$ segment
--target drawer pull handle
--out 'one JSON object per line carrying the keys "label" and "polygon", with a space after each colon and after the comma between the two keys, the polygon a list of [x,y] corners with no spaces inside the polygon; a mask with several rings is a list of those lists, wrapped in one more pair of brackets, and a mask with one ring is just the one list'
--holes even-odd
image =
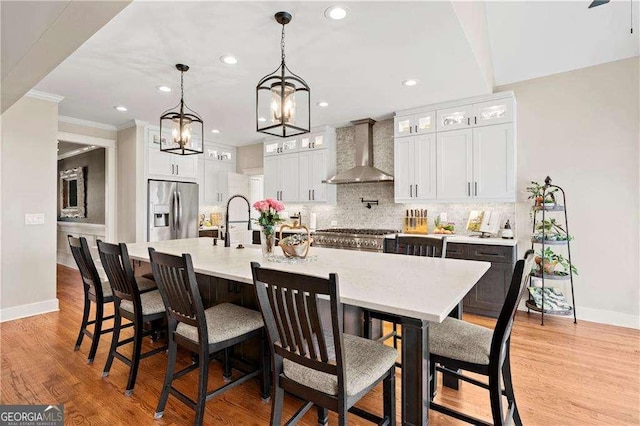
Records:
{"label": "drawer pull handle", "polygon": [[497,253],[485,253],[482,252],[478,253],[478,255],[489,256],[502,256],[501,254]]}

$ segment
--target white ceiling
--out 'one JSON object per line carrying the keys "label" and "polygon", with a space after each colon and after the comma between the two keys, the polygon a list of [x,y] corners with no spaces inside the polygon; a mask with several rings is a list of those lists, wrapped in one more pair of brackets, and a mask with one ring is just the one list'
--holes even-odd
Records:
{"label": "white ceiling", "polygon": [[631,0],[613,0],[604,5],[589,9],[590,0],[570,1],[488,2],[486,8],[487,17],[494,67],[495,85],[505,84],[582,68],[640,55],[640,26],[638,21],[640,2],[635,0],[633,4],[634,34],[630,34],[631,8]]}
{"label": "white ceiling", "polygon": [[2,91],[0,100],[2,113],[12,105],[99,29],[108,22],[130,2],[126,1],[93,2],[81,1],[0,1],[1,65]]}
{"label": "white ceiling", "polygon": [[[163,111],[177,104],[179,97],[179,74],[173,66],[180,61],[192,67],[185,77],[185,101],[203,116],[207,139],[235,145],[258,142],[264,135],[255,132],[255,86],[259,79],[279,66],[280,26],[272,19],[275,12],[285,9],[293,14],[293,21],[287,27],[287,64],[291,70],[304,78],[312,88],[312,125],[339,125],[364,117],[383,118],[396,110],[487,93],[492,90],[483,73],[493,68],[495,85],[588,66],[638,54],[637,35],[629,37],[629,15],[623,14],[625,0],[615,0],[607,5],[587,10],[589,1],[567,2],[490,2],[486,7],[488,30],[483,32],[481,23],[475,22],[468,8],[464,17],[447,2],[346,2],[351,14],[342,21],[328,21],[322,13],[332,2],[133,2],[46,77],[35,89],[65,96],[59,107],[59,114],[118,126],[134,118],[155,124]],[[217,59],[226,53],[240,58],[236,66],[225,65]],[[400,84],[406,78],[418,78],[421,84],[410,89]],[[169,95],[158,92],[155,86],[163,84],[175,89]],[[126,105],[129,110],[125,113],[114,111],[113,105]],[[481,42],[467,38],[482,33],[488,39]],[[329,102],[329,107],[322,109],[314,105],[321,100]],[[213,127],[222,131],[217,136],[209,132]],[[493,67],[485,62],[489,52]],[[487,46],[481,53],[477,46]]]}

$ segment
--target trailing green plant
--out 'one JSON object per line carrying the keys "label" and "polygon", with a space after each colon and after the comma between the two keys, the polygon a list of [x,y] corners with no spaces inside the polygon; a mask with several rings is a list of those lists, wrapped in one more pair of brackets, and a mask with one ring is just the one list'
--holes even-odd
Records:
{"label": "trailing green plant", "polygon": [[544,239],[552,241],[569,241],[573,239],[566,231],[562,226],[558,224],[555,218],[547,219],[536,224],[536,229],[537,233],[535,236],[536,239],[540,240]]}
{"label": "trailing green plant", "polygon": [[568,274],[570,269],[573,274],[578,275],[578,270],[574,265],[570,264],[568,259],[567,259],[561,254],[554,252],[549,246],[543,251],[545,252],[540,251],[536,253],[537,257],[535,262],[540,266],[541,270],[545,267],[542,265],[560,265],[563,269],[564,274]]}

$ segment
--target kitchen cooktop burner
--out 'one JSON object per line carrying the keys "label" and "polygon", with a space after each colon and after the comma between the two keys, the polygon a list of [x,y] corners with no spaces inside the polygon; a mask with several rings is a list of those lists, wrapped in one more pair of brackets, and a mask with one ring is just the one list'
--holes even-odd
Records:
{"label": "kitchen cooktop burner", "polygon": [[328,229],[321,229],[316,231],[316,233],[323,233],[342,234],[365,235],[385,235],[398,233],[401,231],[395,230],[385,229],[347,228],[330,228]]}

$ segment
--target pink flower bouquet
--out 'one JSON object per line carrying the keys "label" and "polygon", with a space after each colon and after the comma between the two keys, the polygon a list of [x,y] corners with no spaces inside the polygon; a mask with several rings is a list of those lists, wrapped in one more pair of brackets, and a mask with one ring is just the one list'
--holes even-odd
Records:
{"label": "pink flower bouquet", "polygon": [[263,227],[263,232],[268,235],[273,234],[275,225],[283,221],[280,217],[278,213],[284,210],[284,204],[281,202],[270,198],[258,201],[253,204],[253,208],[257,210],[260,214],[260,217],[255,221]]}

